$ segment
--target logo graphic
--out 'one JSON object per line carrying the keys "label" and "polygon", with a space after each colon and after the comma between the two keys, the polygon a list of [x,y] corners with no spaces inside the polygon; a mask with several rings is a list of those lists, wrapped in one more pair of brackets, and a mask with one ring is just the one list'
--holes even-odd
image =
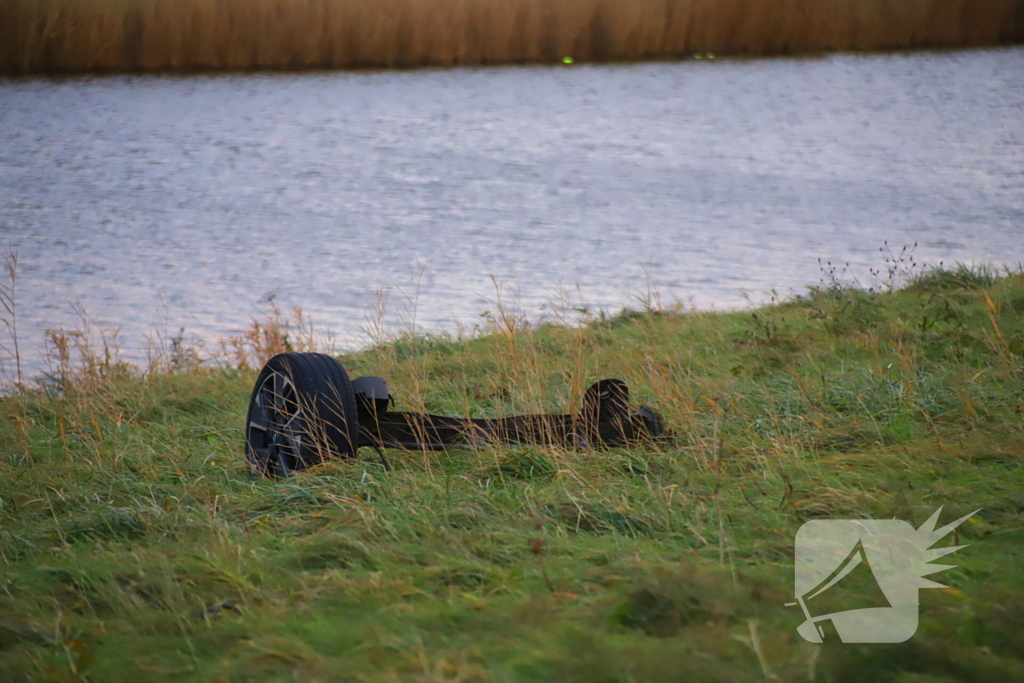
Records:
{"label": "logo graphic", "polygon": [[956,566],[929,564],[934,560],[961,549],[966,545],[930,549],[933,545],[975,514],[977,510],[935,531],[941,507],[918,529],[901,520],[810,520],[800,528],[796,537],[795,576],[795,594],[798,601],[785,606],[800,605],[806,620],[796,629],[805,640],[818,643],[837,637],[844,643],[903,643],[914,635],[918,627],[919,589],[944,586],[922,577]]}

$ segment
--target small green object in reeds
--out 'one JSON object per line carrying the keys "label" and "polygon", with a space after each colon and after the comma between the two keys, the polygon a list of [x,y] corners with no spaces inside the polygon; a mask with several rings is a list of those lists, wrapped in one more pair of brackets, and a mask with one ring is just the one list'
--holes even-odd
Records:
{"label": "small green object in reeds", "polygon": [[574,61],[573,57],[569,56],[565,56],[562,60],[564,64],[572,64],[575,62]]}

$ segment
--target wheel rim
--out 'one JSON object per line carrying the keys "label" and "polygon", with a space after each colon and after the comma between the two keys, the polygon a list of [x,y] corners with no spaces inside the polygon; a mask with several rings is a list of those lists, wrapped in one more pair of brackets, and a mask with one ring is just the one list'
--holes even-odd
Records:
{"label": "wheel rim", "polygon": [[275,476],[289,476],[296,468],[301,459],[302,433],[301,427],[303,416],[294,384],[288,375],[272,370],[260,383],[253,397],[249,424],[247,428],[247,441],[256,469]]}

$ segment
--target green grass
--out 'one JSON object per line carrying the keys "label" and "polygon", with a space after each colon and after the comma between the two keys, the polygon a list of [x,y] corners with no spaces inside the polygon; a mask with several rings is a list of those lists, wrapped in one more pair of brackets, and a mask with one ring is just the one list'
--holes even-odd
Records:
{"label": "green grass", "polygon": [[[983,682],[1024,680],[1024,371],[1024,277],[971,269],[926,273],[902,290],[882,295],[834,285],[770,308],[738,313],[627,312],[580,327],[527,327],[500,315],[490,335],[470,340],[408,337],[341,359],[351,373],[387,376],[401,407],[481,416],[573,407],[589,381],[610,375],[628,380],[636,398],[659,409],[672,434],[651,447],[588,452],[526,447],[388,454],[394,471],[386,472],[367,451],[366,460],[334,463],[283,482],[253,479],[242,457],[242,422],[255,371],[220,370],[92,376],[0,399],[0,681],[762,681]],[[899,645],[810,645],[795,633],[803,615],[793,608],[793,536],[805,521],[816,518],[900,518],[919,525],[940,505],[943,523],[982,507],[956,534],[968,547],[949,558],[957,567],[932,577],[950,588],[921,591],[921,625],[915,637]],[[856,596],[839,587],[830,598],[837,609]]]}

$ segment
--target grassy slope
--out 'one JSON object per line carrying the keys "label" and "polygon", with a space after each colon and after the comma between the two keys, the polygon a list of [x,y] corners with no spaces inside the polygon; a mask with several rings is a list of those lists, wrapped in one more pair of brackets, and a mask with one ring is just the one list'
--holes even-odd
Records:
{"label": "grassy slope", "polygon": [[[843,289],[751,313],[626,313],[581,329],[496,324],[494,335],[474,340],[407,339],[342,360],[355,374],[384,374],[404,407],[483,415],[571,405],[589,379],[620,375],[664,416],[674,435],[651,448],[586,453],[521,448],[427,454],[392,453],[390,474],[372,460],[334,464],[285,482],[252,480],[241,457],[241,424],[254,372],[223,371],[108,380],[59,397],[30,395],[1,399],[0,439],[0,680],[212,680],[763,681],[986,681],[1024,680],[1024,518],[1022,341],[1024,337],[1024,276],[993,281],[944,273],[895,294],[874,296]],[[904,645],[811,645],[794,632],[802,617],[792,601],[794,535],[802,523],[814,517],[897,517],[919,525],[942,504],[942,524],[983,506],[956,536],[970,546],[952,557],[957,567],[934,577],[951,588],[921,591],[921,629]],[[835,609],[856,596],[833,590]]]}

